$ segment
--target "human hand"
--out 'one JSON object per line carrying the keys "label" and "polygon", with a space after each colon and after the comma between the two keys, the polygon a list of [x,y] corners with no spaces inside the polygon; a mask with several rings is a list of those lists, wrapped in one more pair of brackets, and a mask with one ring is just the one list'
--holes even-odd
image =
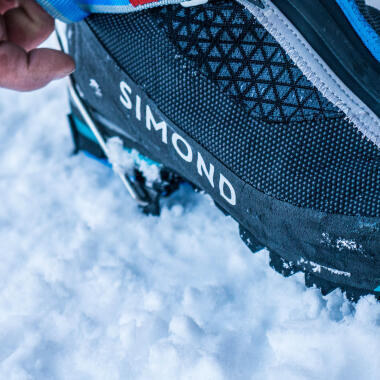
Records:
{"label": "human hand", "polygon": [[54,30],[54,19],[49,15],[33,0],[0,0],[0,87],[3,87],[20,91],[30,91],[43,87],[53,80],[62,78],[74,71],[75,67],[73,59],[69,56],[60,51],[43,48],[37,48]]}

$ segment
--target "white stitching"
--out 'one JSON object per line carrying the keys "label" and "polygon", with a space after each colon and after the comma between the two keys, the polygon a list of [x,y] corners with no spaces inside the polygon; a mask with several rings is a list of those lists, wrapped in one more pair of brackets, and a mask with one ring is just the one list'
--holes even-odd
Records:
{"label": "white stitching", "polygon": [[[294,31],[289,24],[287,19],[280,13],[279,12],[278,16],[283,19],[281,21],[284,23],[287,28],[294,36],[319,63],[322,67],[325,64],[318,55],[316,55],[314,51],[301,40]],[[336,80],[330,73],[326,72],[326,73],[332,80],[350,100],[364,112],[368,117],[373,118],[374,122],[378,121],[372,117],[371,113],[370,115],[367,110],[355,100],[347,90],[338,82]],[[307,65],[307,61],[303,60],[304,64]],[[321,79],[320,82],[324,85],[325,85],[322,81]],[[339,98],[339,96],[334,94],[337,98]],[[314,75],[316,75],[315,72]]]}
{"label": "white stitching", "polygon": [[[318,81],[319,85],[315,84],[316,87],[323,89],[323,92],[326,93],[330,92],[331,95],[339,100],[335,103],[342,111],[348,114],[348,117],[351,112],[345,101],[341,99],[341,97],[331,92],[321,78],[317,77],[317,75],[303,58],[296,53],[296,52],[289,44],[286,39],[276,27],[268,19],[267,22],[275,31],[288,45],[289,48],[293,50],[293,54],[297,54],[300,60],[310,72],[315,77],[309,76],[305,73],[309,80],[311,80],[315,82]],[[319,65],[323,67],[325,64],[317,54],[307,45],[302,41],[294,31],[289,24],[287,19],[278,11],[275,9],[271,9],[272,12],[276,12],[276,16],[280,18],[280,20],[284,25],[292,34],[303,47],[315,58]],[[359,103],[347,91],[329,72],[325,71],[328,76],[347,97],[351,102],[361,110],[368,117],[376,124],[378,121]],[[371,133],[376,139],[380,137],[380,135],[371,130],[367,130],[367,132]],[[361,121],[353,115],[350,119],[358,120],[359,123]]]}
{"label": "white stitching", "polygon": [[[321,92],[324,96],[328,98],[347,115],[348,119],[353,122],[364,135],[370,140],[375,139],[375,144],[379,145],[380,135],[374,131],[368,125],[368,121],[378,124],[378,120],[359,103],[352,96],[328,71],[324,70],[325,63],[321,59],[295,32],[285,17],[272,5],[266,4],[267,8],[263,11],[259,8],[255,8],[255,15],[262,24],[273,36],[285,49],[293,61],[300,67],[304,74]],[[268,18],[273,12],[285,28],[286,28],[317,62],[319,66],[323,69],[325,73],[354,106],[358,108],[363,117],[370,120],[361,120],[351,111],[347,101],[345,101],[338,95],[333,93],[322,79],[317,76],[316,72],[312,69],[304,58],[300,56],[296,50],[291,46],[286,37]],[[245,0],[237,0],[245,5]],[[249,7],[246,8],[250,11]]]}

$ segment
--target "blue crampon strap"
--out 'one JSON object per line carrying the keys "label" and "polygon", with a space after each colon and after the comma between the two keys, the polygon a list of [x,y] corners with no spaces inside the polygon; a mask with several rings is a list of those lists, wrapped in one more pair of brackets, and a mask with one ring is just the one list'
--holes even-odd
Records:
{"label": "blue crampon strap", "polygon": [[201,4],[207,2],[207,0],[37,0],[38,3],[51,15],[55,18],[67,23],[80,21],[92,13],[127,13],[157,6],[161,6],[180,3],[186,6]]}
{"label": "blue crampon strap", "polygon": [[[90,128],[77,117],[74,115],[72,115],[72,119],[76,129],[80,134],[98,145],[98,141],[93,133]],[[139,162],[144,162],[151,166],[161,166],[160,164],[145,156],[139,153],[134,157],[135,163],[139,165]],[[112,166],[107,159],[101,159],[97,158],[92,154],[83,150],[84,153],[91,156],[93,158],[95,158],[102,163],[108,166]],[[131,149],[124,147],[127,152],[131,153],[132,151]]]}

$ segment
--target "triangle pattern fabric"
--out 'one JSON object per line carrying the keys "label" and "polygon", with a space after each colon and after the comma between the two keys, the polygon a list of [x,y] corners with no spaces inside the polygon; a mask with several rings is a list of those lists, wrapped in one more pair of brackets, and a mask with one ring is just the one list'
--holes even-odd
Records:
{"label": "triangle pattern fabric", "polygon": [[201,7],[166,6],[155,10],[159,24],[164,30],[182,55],[197,64],[201,72],[219,84],[221,90],[259,116],[267,119],[288,121],[314,117],[320,115],[327,115],[334,116],[339,112],[306,78],[273,37],[251,14],[231,0],[218,0],[218,8],[207,4]]}

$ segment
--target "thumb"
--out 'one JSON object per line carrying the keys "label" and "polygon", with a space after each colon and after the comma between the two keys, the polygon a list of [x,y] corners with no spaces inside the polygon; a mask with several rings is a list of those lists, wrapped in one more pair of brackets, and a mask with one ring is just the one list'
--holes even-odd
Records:
{"label": "thumb", "polygon": [[4,87],[20,91],[29,91],[41,88],[53,80],[63,78],[75,70],[75,64],[72,58],[60,51],[42,48],[33,50],[28,53],[24,50],[16,45],[8,42],[4,42],[0,44],[0,87]]}

